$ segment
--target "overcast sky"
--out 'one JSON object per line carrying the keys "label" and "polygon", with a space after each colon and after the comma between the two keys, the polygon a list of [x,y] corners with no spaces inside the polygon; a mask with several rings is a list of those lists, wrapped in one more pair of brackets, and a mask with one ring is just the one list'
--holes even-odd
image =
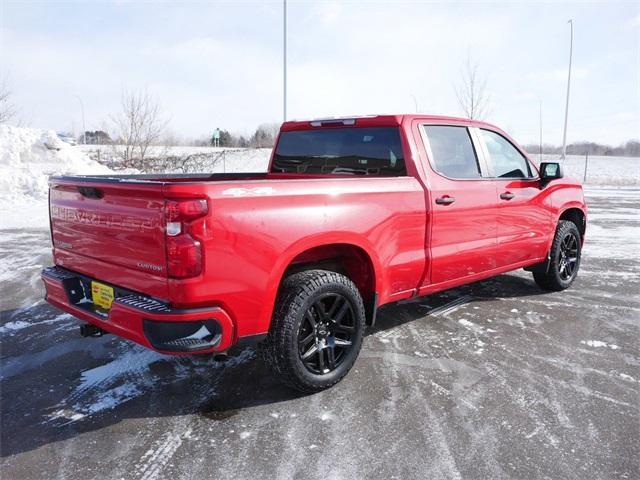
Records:
{"label": "overcast sky", "polygon": [[[486,119],[508,130],[521,143],[537,142],[539,133],[538,108],[541,100],[544,143],[561,144],[569,44],[568,18],[575,20],[574,63],[569,122],[569,141],[586,140],[615,144],[640,136],[640,2],[575,3],[543,2],[512,3],[439,3],[412,1],[289,1],[289,119],[354,114],[414,112],[414,95],[421,113],[461,115],[453,87],[468,52],[477,63],[491,96],[491,111]],[[282,121],[282,1],[143,2],[129,1],[100,2],[16,1],[0,0],[0,71],[10,85],[24,121],[30,126],[63,130],[82,128],[78,95],[84,102],[88,129],[97,129],[119,108],[120,90],[146,88],[160,99],[175,134],[196,138],[218,127],[242,133],[251,132],[259,123]]]}

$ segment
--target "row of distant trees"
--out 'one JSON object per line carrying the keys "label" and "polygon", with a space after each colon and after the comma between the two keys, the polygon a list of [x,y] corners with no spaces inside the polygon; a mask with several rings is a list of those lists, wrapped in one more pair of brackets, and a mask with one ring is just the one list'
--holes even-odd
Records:
{"label": "row of distant trees", "polygon": [[[273,146],[279,129],[279,124],[275,123],[269,123],[258,126],[253,134],[247,136],[239,134],[232,133],[227,130],[220,130],[219,147],[236,148],[269,148]],[[166,146],[210,146],[214,142],[207,136],[203,136],[197,139],[183,139],[174,135],[170,132],[165,132],[149,145]],[[112,137],[106,130],[99,130],[91,131],[87,130],[84,134],[84,139],[82,133],[77,137],[77,141],[93,145],[126,145],[126,138],[118,136]]]}
{"label": "row of distant trees", "polygon": [[[640,141],[631,140],[623,144],[615,147],[608,145],[601,144],[593,142],[576,142],[567,145],[566,155],[580,155],[611,156],[621,156],[640,157]],[[542,154],[553,154],[560,155],[562,151],[562,147],[548,144],[542,144]],[[540,145],[530,144],[524,146],[525,150],[531,154],[536,154],[540,153]]]}
{"label": "row of distant trees", "polygon": [[2,77],[0,77],[0,124],[7,123],[13,120],[16,116],[18,111],[17,108],[13,103],[11,98],[12,94],[7,84],[6,80]]}
{"label": "row of distant trees", "polygon": [[[279,130],[279,124],[275,123],[265,123],[257,127],[253,134],[247,136],[239,134],[235,134],[226,130],[220,130],[219,147],[244,148],[268,148],[273,146]],[[189,143],[199,146],[206,146],[212,144],[211,138],[202,138]]]}
{"label": "row of distant trees", "polygon": [[[258,127],[254,133],[248,137],[231,133],[226,130],[220,130],[220,146],[230,148],[272,148],[279,128],[278,124],[265,124]],[[619,146],[613,146],[591,142],[575,142],[567,145],[567,155],[621,156],[640,157],[640,141],[631,140]],[[182,140],[169,134],[160,138],[156,145],[169,146],[179,145],[194,146],[211,146],[211,139],[204,137],[194,140]],[[120,139],[113,139],[105,130],[85,131],[87,144],[98,145],[116,145],[122,143]],[[525,150],[531,154],[561,154],[562,147],[544,143],[541,150],[539,145],[529,144],[524,146]],[[82,141],[82,134],[77,140]]]}

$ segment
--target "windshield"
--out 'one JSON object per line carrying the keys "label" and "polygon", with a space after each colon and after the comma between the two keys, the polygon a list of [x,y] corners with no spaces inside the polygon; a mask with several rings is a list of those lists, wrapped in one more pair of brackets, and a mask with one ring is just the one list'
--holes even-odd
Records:
{"label": "windshield", "polygon": [[398,127],[371,127],[367,128],[350,127],[316,130],[290,131],[281,134],[277,145],[271,172],[288,173],[361,175],[406,176],[405,164]]}

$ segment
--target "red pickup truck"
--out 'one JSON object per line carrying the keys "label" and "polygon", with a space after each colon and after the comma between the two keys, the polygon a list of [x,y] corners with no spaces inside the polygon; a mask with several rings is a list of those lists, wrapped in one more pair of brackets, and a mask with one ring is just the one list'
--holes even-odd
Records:
{"label": "red pickup truck", "polygon": [[284,383],[308,393],[332,386],[349,372],[361,348],[365,326],[374,324],[379,305],[428,294],[525,267],[541,288],[558,291],[569,287],[577,275],[586,226],[586,208],[580,184],[564,178],[559,163],[542,163],[538,169],[514,140],[494,125],[466,119],[417,115],[392,115],[286,122],[281,127],[267,173],[198,175],[135,175],[52,177],[50,181],[50,218],[55,266],[43,269],[47,301],[87,322],[80,331],[85,335],[112,333],[166,354],[223,354],[233,346],[254,343]]}

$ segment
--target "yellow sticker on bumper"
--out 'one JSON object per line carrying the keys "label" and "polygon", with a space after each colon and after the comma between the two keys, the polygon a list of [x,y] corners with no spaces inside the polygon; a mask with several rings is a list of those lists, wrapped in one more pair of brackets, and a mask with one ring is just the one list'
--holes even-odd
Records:
{"label": "yellow sticker on bumper", "polygon": [[114,289],[111,287],[95,281],[92,281],[91,284],[92,300],[95,305],[102,308],[106,309],[110,309],[114,298]]}

